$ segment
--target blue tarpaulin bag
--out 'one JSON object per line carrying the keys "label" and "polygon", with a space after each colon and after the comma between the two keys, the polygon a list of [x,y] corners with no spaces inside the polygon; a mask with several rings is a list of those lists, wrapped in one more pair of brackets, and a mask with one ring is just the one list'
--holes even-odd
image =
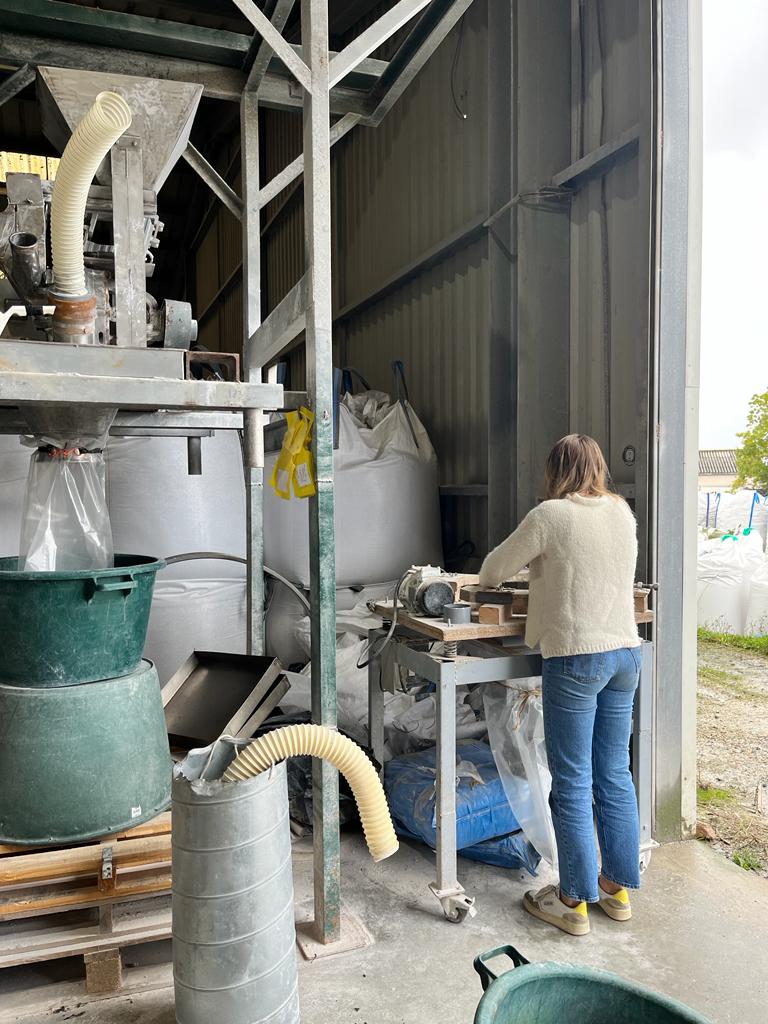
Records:
{"label": "blue tarpaulin bag", "polygon": [[[487,840],[519,831],[520,826],[508,802],[489,745],[480,741],[464,741],[457,744],[457,770],[456,815],[457,849],[462,850]],[[436,748],[431,748],[391,760],[385,765],[385,790],[396,829],[402,833],[417,838],[434,848],[436,844]]]}
{"label": "blue tarpaulin bag", "polygon": [[525,869],[530,875],[535,876],[541,857],[521,830],[511,834],[484,841],[473,846],[465,848],[460,851],[460,856],[477,861],[508,869]]}

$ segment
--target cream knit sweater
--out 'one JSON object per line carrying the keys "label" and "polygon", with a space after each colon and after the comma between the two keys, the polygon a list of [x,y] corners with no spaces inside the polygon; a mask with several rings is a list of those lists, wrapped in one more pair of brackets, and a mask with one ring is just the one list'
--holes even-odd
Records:
{"label": "cream knit sweater", "polygon": [[602,652],[638,646],[640,642],[634,615],[633,586],[637,555],[636,522],[625,500],[611,496],[589,497],[572,495],[564,499],[545,501],[527,515],[516,531],[486,557],[480,572],[480,585],[496,586],[512,578],[526,565],[530,565],[530,590],[526,638],[526,644],[532,648],[539,644],[544,658]]}

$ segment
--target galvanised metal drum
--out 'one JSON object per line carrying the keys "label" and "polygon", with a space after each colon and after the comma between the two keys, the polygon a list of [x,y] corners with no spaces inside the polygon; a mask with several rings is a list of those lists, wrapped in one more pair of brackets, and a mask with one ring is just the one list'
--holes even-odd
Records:
{"label": "galvanised metal drum", "polygon": [[192,752],[174,771],[172,812],[173,876],[173,955],[177,1024],[263,1024],[299,1024],[298,985],[295,945],[294,906],[286,772],[284,762],[254,778],[240,782],[220,782],[219,778],[234,756],[235,746],[223,739],[212,747]]}

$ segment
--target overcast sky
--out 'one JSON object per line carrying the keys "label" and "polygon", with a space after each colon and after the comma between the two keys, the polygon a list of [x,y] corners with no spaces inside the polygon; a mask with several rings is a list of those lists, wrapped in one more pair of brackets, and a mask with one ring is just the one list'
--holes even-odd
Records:
{"label": "overcast sky", "polygon": [[736,433],[744,429],[749,399],[754,393],[768,391],[768,193],[763,181],[768,164],[768,0],[704,0],[704,193],[700,424],[700,448],[737,447]]}

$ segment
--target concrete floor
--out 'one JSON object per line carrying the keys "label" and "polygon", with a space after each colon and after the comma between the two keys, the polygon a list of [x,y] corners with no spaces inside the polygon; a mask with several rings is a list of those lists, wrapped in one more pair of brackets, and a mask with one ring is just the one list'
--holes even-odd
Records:
{"label": "concrete floor", "polygon": [[[570,961],[608,969],[680,999],[718,1024],[765,1024],[768,1001],[768,882],[739,868],[696,841],[656,850],[641,892],[634,897],[635,918],[627,924],[616,924],[595,910],[591,935],[574,940],[525,916],[519,906],[521,895],[532,884],[520,875],[464,861],[460,862],[462,882],[477,899],[478,916],[457,926],[446,922],[426,885],[431,878],[431,860],[425,848],[404,846],[396,858],[374,866],[358,836],[343,840],[343,877],[345,906],[361,917],[377,941],[368,949],[301,965],[302,1024],[471,1024],[481,992],[471,961],[478,952],[510,942],[530,959]],[[170,965],[160,962],[169,956],[168,943],[141,949],[142,965],[127,969],[125,990],[117,997],[86,1000],[81,981],[66,980],[66,971],[83,969],[75,960],[0,972],[0,1021],[61,1022],[77,1018],[78,1024],[170,1024],[174,1021]],[[296,896],[300,914],[311,908],[311,856],[299,849],[295,854]],[[128,952],[128,960],[139,961],[139,947]]]}

